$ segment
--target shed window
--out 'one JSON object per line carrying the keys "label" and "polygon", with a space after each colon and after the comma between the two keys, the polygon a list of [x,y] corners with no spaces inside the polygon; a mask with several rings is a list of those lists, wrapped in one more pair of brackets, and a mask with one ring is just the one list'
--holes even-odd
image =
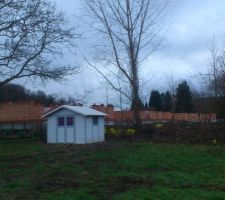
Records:
{"label": "shed window", "polygon": [[64,126],[65,124],[64,117],[58,117],[58,126]]}
{"label": "shed window", "polygon": [[98,125],[98,117],[94,116],[96,117],[93,117],[93,123],[94,125]]}
{"label": "shed window", "polygon": [[67,126],[73,126],[74,124],[74,118],[72,117],[67,117]]}

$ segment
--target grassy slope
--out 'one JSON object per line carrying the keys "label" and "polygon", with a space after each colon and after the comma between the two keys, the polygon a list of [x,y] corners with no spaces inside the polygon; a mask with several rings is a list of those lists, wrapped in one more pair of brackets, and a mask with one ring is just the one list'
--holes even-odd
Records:
{"label": "grassy slope", "polygon": [[79,146],[59,147],[46,145],[30,141],[16,141],[0,141],[0,199],[17,199],[30,200],[34,199],[67,200],[94,200],[99,199],[128,200],[149,199],[154,200],[163,199],[161,200],[180,199],[184,200],[215,199],[225,199],[225,146],[201,146],[158,144],[142,143],[113,143],[101,145]]}

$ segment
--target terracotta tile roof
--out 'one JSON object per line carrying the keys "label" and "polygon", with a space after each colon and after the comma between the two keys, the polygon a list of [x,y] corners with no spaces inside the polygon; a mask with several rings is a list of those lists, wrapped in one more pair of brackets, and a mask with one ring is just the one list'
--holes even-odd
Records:
{"label": "terracotta tile roof", "polygon": [[[205,121],[216,120],[216,114],[212,113],[205,114],[199,113],[175,113],[167,112],[147,111],[141,111],[140,114],[141,115],[141,119],[143,122],[152,121],[169,121],[173,119],[173,117],[175,121]],[[132,111],[114,111],[114,107],[112,106],[106,107],[108,106],[100,105],[93,105],[92,108],[105,113],[109,115],[105,117],[106,122],[107,121],[122,122],[133,122],[134,120],[134,116]]]}
{"label": "terracotta tile roof", "polygon": [[[46,107],[42,106],[44,105],[39,104],[35,104],[32,102],[21,102],[17,103],[0,103],[0,122],[27,122],[42,121],[41,117],[44,113],[48,112],[52,109],[56,108],[58,106]],[[114,107],[112,106],[93,105],[92,108],[102,112],[108,114],[105,118],[106,121],[121,122],[133,122],[134,120],[133,111],[114,111]],[[174,121],[205,121],[216,120],[216,114],[212,113],[207,114],[189,113],[174,113]],[[167,112],[145,111],[140,112],[142,122],[153,121],[170,121],[173,117],[173,113]]]}
{"label": "terracotta tile roof", "polygon": [[19,102],[17,103],[1,103],[0,106],[0,122],[32,122],[41,121],[41,115],[43,114],[44,110],[44,106],[39,104],[35,104],[32,102]]}

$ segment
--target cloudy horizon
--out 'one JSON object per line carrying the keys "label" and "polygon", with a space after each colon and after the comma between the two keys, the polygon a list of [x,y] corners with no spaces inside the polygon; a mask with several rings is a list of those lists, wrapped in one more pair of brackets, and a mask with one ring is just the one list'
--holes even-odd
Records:
{"label": "cloudy horizon", "polygon": [[[168,77],[173,76],[175,80],[187,79],[193,83],[193,87],[199,88],[199,84],[192,76],[198,72],[206,70],[209,64],[210,54],[208,46],[212,38],[216,38],[219,42],[222,41],[225,34],[225,21],[224,23],[225,12],[223,8],[225,7],[225,1],[221,0],[216,1],[206,0],[201,0],[197,1],[191,0],[186,0],[182,1],[176,0],[171,0],[166,11],[165,17],[166,25],[169,28],[164,36],[166,40],[165,47],[152,55],[145,61],[142,73],[151,78],[151,80],[148,84],[148,90],[156,89],[162,91],[168,89]],[[67,96],[69,95],[81,98],[86,95],[87,100],[87,104],[98,103],[105,103],[105,87],[100,75],[96,73],[93,69],[87,67],[81,57],[79,57],[80,51],[84,52],[88,46],[87,41],[82,40],[78,41],[77,55],[66,55],[65,57],[68,61],[76,63],[77,62],[82,65],[81,73],[69,78],[69,81],[61,83],[49,82],[44,86],[40,84],[26,84],[30,90],[42,90],[49,94],[55,93]],[[61,0],[56,0],[55,2],[58,8],[64,11],[70,19],[72,25],[76,27],[78,19],[78,16],[82,16],[82,7],[81,0],[66,0],[62,2]],[[82,32],[82,26],[79,24],[78,30]],[[103,94],[104,99],[98,94]],[[114,97],[110,101],[114,102],[115,97]]]}

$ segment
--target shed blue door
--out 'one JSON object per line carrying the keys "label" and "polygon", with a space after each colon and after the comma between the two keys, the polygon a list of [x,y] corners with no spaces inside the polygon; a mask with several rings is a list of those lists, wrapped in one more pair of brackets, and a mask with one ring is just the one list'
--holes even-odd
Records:
{"label": "shed blue door", "polygon": [[75,142],[74,123],[74,117],[70,116],[66,116],[68,117],[58,117],[57,120],[57,138],[58,143],[73,143]]}

